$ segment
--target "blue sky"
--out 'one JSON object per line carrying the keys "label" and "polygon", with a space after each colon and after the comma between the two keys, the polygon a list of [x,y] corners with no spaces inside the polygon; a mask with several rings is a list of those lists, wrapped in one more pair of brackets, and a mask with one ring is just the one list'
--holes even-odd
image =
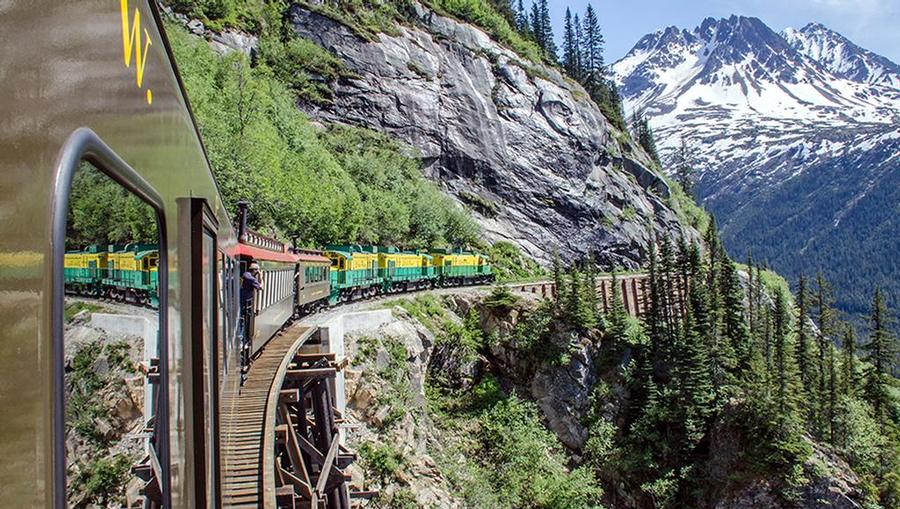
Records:
{"label": "blue sky", "polygon": [[[789,26],[800,28],[811,21],[815,21],[841,33],[857,44],[889,58],[895,62],[900,62],[900,0],[591,0],[598,13],[607,44],[606,59],[611,63],[624,56],[642,36],[663,27],[673,25],[685,28],[694,28],[706,17],[725,17],[734,14],[758,17],[777,32]],[[556,37],[560,40],[566,6],[582,14],[589,0],[549,0]],[[524,0],[525,5],[530,5],[530,0]]]}

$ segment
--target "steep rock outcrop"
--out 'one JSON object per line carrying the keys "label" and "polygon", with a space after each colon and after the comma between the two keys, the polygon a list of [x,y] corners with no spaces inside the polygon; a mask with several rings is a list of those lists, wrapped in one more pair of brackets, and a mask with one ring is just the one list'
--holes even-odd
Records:
{"label": "steep rock outcrop", "polygon": [[312,40],[337,55],[356,76],[334,83],[334,103],[327,108],[305,105],[311,115],[324,121],[350,123],[374,128],[405,141],[420,152],[427,175],[462,202],[491,202],[492,207],[473,207],[472,212],[491,240],[511,240],[533,257],[546,262],[555,248],[565,258],[574,258],[595,250],[601,262],[633,268],[639,265],[652,230],[675,237],[682,231],[676,214],[667,206],[668,186],[647,167],[647,156],[615,131],[580,86],[563,77],[557,70],[528,62],[489,38],[483,31],[416,5],[412,23],[398,27],[398,36],[380,34],[375,42],[358,37],[348,27],[296,4],[290,10],[290,20],[298,35]]}

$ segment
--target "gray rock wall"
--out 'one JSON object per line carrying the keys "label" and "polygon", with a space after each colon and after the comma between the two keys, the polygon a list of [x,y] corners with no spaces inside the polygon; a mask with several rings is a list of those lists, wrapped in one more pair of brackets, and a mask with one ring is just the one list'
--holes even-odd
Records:
{"label": "gray rock wall", "polygon": [[289,12],[297,34],[314,41],[339,56],[357,76],[334,84],[335,100],[328,108],[305,106],[311,115],[322,120],[367,126],[399,138],[420,152],[427,175],[462,203],[490,201],[494,207],[473,206],[473,213],[491,241],[510,240],[536,259],[547,262],[555,248],[566,259],[576,258],[594,250],[605,264],[636,268],[643,260],[651,229],[675,237],[682,231],[675,214],[666,204],[668,186],[647,167],[647,156],[615,131],[582,89],[554,69],[528,63],[475,28],[418,7],[415,22],[399,27],[399,36],[379,35],[376,42],[366,41],[336,21],[295,5]]}

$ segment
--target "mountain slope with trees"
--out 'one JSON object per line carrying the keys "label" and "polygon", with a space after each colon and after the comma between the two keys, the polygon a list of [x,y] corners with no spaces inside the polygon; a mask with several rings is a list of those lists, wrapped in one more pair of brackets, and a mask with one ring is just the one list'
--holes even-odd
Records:
{"label": "mountain slope with trees", "polygon": [[900,226],[896,220],[900,171],[900,67],[818,24],[778,34],[756,18],[735,16],[725,19],[707,19],[692,31],[671,27],[643,37],[627,55],[613,66],[629,111],[636,111],[650,122],[659,137],[663,159],[670,159],[686,141],[697,173],[696,195],[720,220],[725,241],[733,255],[744,256],[750,252],[792,279],[822,269],[838,288],[838,306],[862,323],[874,288],[883,287],[890,308],[900,307],[900,267],[896,253],[900,247]]}
{"label": "mountain slope with trees", "polygon": [[[363,450],[390,451],[396,469],[384,469],[384,454],[362,454],[370,485],[383,491],[379,503],[392,508],[402,499],[414,506],[525,508],[719,508],[894,508],[900,504],[900,405],[897,380],[888,374],[898,339],[886,331],[882,296],[874,296],[871,317],[874,329],[858,351],[849,326],[836,318],[829,285],[821,276],[794,297],[783,280],[753,264],[740,267],[726,256],[713,226],[700,243],[661,241],[651,244],[649,291],[654,300],[641,320],[628,315],[616,283],[605,308],[595,293],[596,271],[589,261],[566,269],[557,261],[553,275],[560,289],[555,299],[541,302],[497,288],[488,295],[424,296],[391,304],[400,306],[399,321],[430,329],[432,340],[420,331],[404,337],[401,325],[359,333],[366,346],[350,350],[354,365],[364,366],[348,397],[350,409],[368,428],[358,439]],[[372,364],[394,345],[415,362],[379,369]],[[406,365],[426,363],[424,370],[407,379]],[[556,435],[556,441],[537,426],[537,414]],[[424,503],[436,493],[442,502]]]}

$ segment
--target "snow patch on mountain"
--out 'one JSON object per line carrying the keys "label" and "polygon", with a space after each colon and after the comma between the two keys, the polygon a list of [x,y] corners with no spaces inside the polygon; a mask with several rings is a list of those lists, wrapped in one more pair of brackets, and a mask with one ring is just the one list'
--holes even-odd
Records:
{"label": "snow patch on mountain", "polygon": [[[899,192],[895,188],[900,180],[900,65],[861,47],[820,24],[812,23],[800,29],[789,28],[778,34],[756,18],[734,16],[723,19],[708,18],[692,30],[669,27],[643,37],[627,55],[612,66],[627,112],[642,111],[649,120],[664,160],[686,138],[699,173],[698,196],[717,216],[726,244],[738,257],[750,250],[768,259],[788,276],[822,267],[837,281],[851,281],[863,269],[893,279],[899,275],[884,268],[894,266],[900,228],[894,218]],[[861,303],[845,303],[847,310],[861,309]],[[859,284],[870,285],[876,278],[865,276]],[[860,261],[859,249],[866,250]]]}

